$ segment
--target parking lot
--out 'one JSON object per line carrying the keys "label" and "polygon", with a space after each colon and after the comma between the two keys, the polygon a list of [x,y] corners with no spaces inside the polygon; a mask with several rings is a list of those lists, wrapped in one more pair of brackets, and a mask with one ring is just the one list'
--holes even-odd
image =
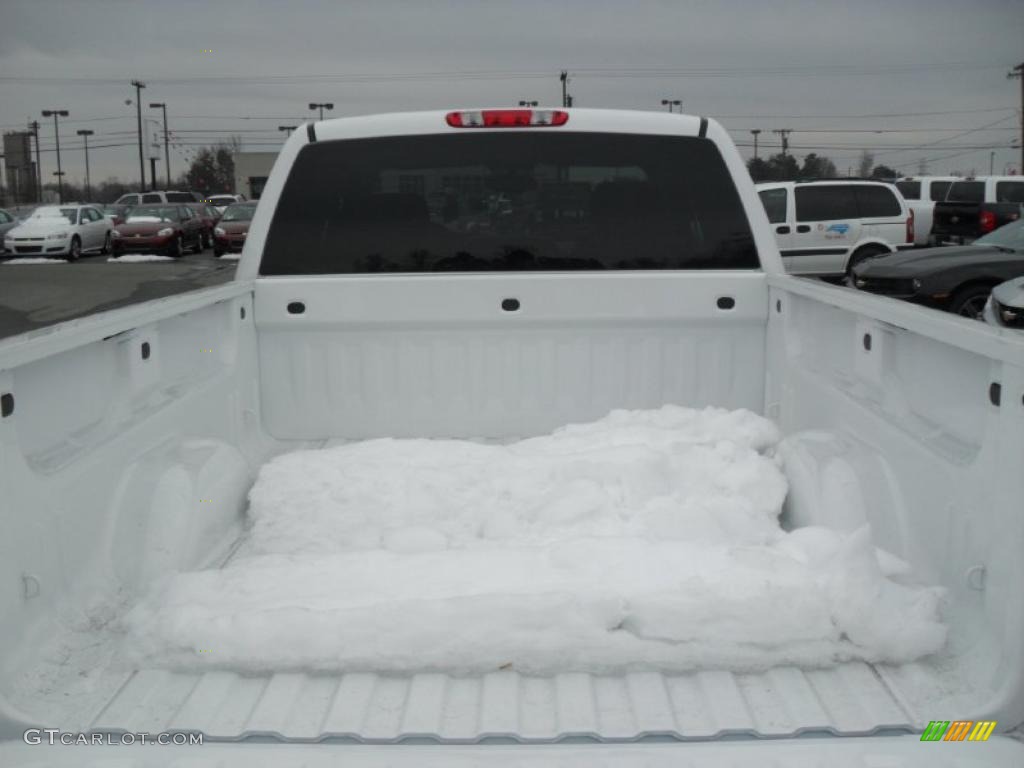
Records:
{"label": "parking lot", "polygon": [[209,250],[201,254],[186,256],[178,260],[131,263],[110,263],[106,255],[84,256],[75,264],[56,259],[50,264],[8,264],[0,260],[0,339],[38,329],[102,311],[218,285],[233,279],[237,260],[215,258]]}

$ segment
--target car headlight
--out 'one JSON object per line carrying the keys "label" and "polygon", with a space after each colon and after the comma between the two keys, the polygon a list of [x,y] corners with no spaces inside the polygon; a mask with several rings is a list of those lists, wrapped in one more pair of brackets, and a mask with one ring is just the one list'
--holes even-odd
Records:
{"label": "car headlight", "polygon": [[226,231],[222,228],[218,226],[214,228],[214,233],[219,236],[224,236],[226,235]]}
{"label": "car headlight", "polygon": [[922,286],[922,282],[919,278],[914,278],[911,282],[912,287],[915,292],[920,290]]}
{"label": "car headlight", "polygon": [[114,238],[120,238],[121,234],[119,230],[115,229],[111,231],[111,236]]}
{"label": "car headlight", "polygon": [[157,236],[164,237],[172,235],[174,232],[173,228],[163,228],[157,232]]}
{"label": "car headlight", "polygon": [[46,238],[48,240],[56,240],[67,239],[68,235],[67,231],[62,233],[56,233],[47,235]]}

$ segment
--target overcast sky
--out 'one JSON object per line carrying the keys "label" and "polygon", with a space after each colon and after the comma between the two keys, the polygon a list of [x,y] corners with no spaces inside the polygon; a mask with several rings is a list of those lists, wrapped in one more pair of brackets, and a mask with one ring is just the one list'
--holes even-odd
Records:
{"label": "overcast sky", "polygon": [[[53,147],[53,122],[40,117],[41,109],[68,109],[72,115],[61,123],[62,164],[73,182],[85,177],[79,129],[90,129],[92,178],[138,178],[132,79],[145,80],[144,115],[158,116],[148,102],[166,102],[177,143],[171,154],[172,175],[185,171],[190,145],[208,144],[237,133],[247,149],[272,151],[283,136],[278,127],[310,118],[309,101],[334,102],[333,116],[458,106],[515,105],[521,98],[559,104],[559,70],[568,69],[577,106],[660,109],[661,98],[682,98],[685,111],[720,118],[749,157],[752,128],[761,128],[761,154],[778,151],[777,128],[791,128],[790,149],[800,157],[812,150],[831,157],[842,171],[855,164],[861,148],[875,149],[876,160],[913,174],[925,158],[930,172],[988,172],[992,147],[996,172],[1020,162],[1020,104],[1020,82],[1006,79],[1008,68],[1024,59],[1024,0],[877,0],[789,2],[669,2],[570,0],[367,2],[333,0],[0,0],[0,124],[4,131],[21,129],[29,119],[41,120],[43,150]],[[51,180],[56,157],[44,151],[43,175]]]}

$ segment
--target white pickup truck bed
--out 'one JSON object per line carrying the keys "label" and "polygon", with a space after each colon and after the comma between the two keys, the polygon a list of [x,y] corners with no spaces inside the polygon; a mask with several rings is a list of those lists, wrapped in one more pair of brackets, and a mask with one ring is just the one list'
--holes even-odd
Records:
{"label": "white pickup truck bed", "polygon": [[[720,744],[719,758],[745,764],[729,739],[914,734],[933,720],[999,720],[999,731],[1024,721],[1023,516],[1018,513],[1024,493],[1024,341],[978,323],[784,275],[753,186],[737,181],[767,271],[667,273],[321,277],[257,278],[258,249],[270,215],[261,204],[236,283],[99,314],[0,342],[0,396],[12,395],[0,424],[0,616],[0,739],[17,739],[33,723],[75,731],[200,731],[213,741],[257,737],[302,741],[478,743],[671,740]],[[749,408],[773,419],[798,449],[787,460],[786,526],[823,525],[849,531],[869,522],[875,543],[907,561],[923,583],[944,585],[950,638],[944,652],[902,667],[851,663],[820,669],[781,667],[751,674],[710,669],[684,674],[638,671],[615,676],[574,672],[540,677],[499,670],[482,676],[343,674],[270,670],[264,675],[124,666],[106,642],[121,616],[161,574],[222,565],[243,530],[245,497],[259,467],[277,453],[337,439],[395,436],[513,438],[600,417],[613,408],[654,408],[666,403]],[[985,754],[1000,766],[1021,753],[994,738]],[[787,742],[768,742],[759,765],[786,758]],[[525,308],[513,319],[494,309],[509,295]],[[895,738],[888,754],[897,766],[906,741]],[[284,182],[277,169],[266,189],[271,200]],[[739,180],[742,165],[732,149],[725,158]],[[283,154],[284,163],[302,147],[301,136]],[[712,124],[708,135],[726,147],[722,130]],[[715,309],[721,295],[734,298],[732,309]],[[296,300],[306,305],[300,317],[286,310]],[[696,120],[669,129],[696,132]]]}

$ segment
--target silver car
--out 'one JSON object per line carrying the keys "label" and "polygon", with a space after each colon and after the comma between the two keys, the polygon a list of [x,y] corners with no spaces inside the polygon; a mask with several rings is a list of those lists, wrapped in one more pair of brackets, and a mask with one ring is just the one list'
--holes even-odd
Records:
{"label": "silver car", "polygon": [[993,289],[983,311],[983,315],[986,322],[997,326],[1024,330],[1024,276],[1001,283]]}

